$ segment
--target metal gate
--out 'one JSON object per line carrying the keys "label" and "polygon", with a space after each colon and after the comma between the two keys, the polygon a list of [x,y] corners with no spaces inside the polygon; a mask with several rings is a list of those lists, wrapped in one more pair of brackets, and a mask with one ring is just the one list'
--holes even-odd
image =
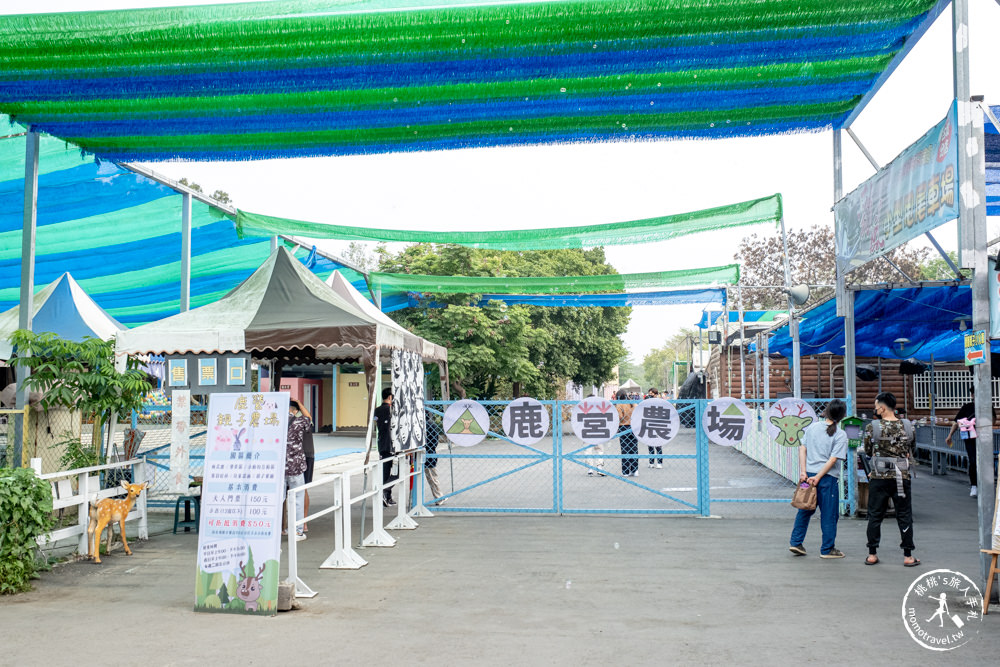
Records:
{"label": "metal gate", "polygon": [[[492,513],[681,515],[782,516],[786,513],[798,472],[797,448],[778,446],[766,432],[766,410],[770,404],[762,401],[745,401],[756,415],[756,424],[744,442],[736,447],[723,447],[710,443],[701,426],[708,400],[672,401],[680,415],[681,431],[659,454],[640,444],[638,454],[621,452],[620,437],[629,431],[618,433],[598,451],[579,441],[570,427],[569,415],[576,401],[540,401],[550,417],[550,431],[544,439],[532,446],[521,445],[504,436],[500,418],[508,401],[479,401],[491,418],[486,440],[472,447],[456,447],[444,436],[442,422],[444,412],[453,401],[425,401],[428,462],[436,467],[443,501],[435,504],[426,485],[422,490],[425,503],[437,512]],[[847,460],[842,509],[849,513],[853,507],[853,451]],[[638,462],[637,476],[625,475],[627,459]],[[819,414],[829,399],[808,399]]]}

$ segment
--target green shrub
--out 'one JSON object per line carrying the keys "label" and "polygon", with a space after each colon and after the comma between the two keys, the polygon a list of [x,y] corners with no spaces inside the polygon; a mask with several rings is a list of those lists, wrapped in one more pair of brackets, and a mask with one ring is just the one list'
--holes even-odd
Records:
{"label": "green shrub", "polygon": [[48,566],[42,558],[35,537],[49,532],[53,525],[51,488],[48,483],[38,478],[31,468],[0,468],[0,594],[11,594],[31,590],[30,580],[37,577],[38,571]]}

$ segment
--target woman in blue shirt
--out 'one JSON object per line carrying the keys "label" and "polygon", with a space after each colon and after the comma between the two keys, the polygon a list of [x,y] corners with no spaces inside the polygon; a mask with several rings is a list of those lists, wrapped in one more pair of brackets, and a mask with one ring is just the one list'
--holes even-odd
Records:
{"label": "woman in blue shirt", "polygon": [[[822,543],[820,557],[829,559],[845,557],[843,553],[835,547],[835,543],[839,511],[838,482],[841,467],[839,463],[847,457],[847,437],[843,430],[837,428],[838,423],[846,416],[846,404],[837,398],[828,404],[824,414],[825,420],[810,425],[805,431],[799,451],[800,484],[806,482],[817,488],[817,508],[821,514]],[[797,556],[805,556],[807,552],[803,545],[810,519],[816,510],[800,510],[796,517],[790,540],[789,550]]]}

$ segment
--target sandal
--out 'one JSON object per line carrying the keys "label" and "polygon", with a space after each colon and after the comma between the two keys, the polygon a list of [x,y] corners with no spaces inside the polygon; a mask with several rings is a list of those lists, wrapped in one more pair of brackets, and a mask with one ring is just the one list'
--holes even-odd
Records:
{"label": "sandal", "polygon": [[865,560],[865,564],[871,566],[877,565],[880,561],[876,554],[869,554]]}
{"label": "sandal", "polygon": [[912,558],[914,559],[910,562],[906,562],[906,560],[904,560],[903,565],[905,567],[915,567],[921,564],[920,560],[916,558]]}

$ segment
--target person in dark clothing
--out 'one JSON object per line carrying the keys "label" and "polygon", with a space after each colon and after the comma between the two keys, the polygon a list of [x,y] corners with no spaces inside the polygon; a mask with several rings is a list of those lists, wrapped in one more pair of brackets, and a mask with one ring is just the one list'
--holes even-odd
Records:
{"label": "person in dark clothing", "polygon": [[[377,430],[377,440],[380,459],[388,459],[394,455],[391,439],[391,406],[393,398],[392,388],[385,388],[382,392],[382,404],[374,410]],[[387,484],[395,479],[391,472],[393,463],[390,459],[382,463],[383,473],[383,485]],[[396,504],[392,497],[391,487],[386,487],[383,493],[383,504],[387,507],[395,506]]]}
{"label": "person in dark clothing", "polygon": [[[956,430],[960,430],[960,436],[964,444],[968,459],[968,472],[970,480],[970,496],[975,498],[978,494],[977,453],[977,433],[978,429],[975,423],[974,389],[970,388],[971,400],[959,409],[946,440],[949,446],[954,446],[953,437]],[[992,408],[993,416],[992,424],[996,424],[996,411]]]}
{"label": "person in dark clothing", "polygon": [[890,499],[895,507],[897,523],[900,531],[905,567],[916,567],[922,562],[911,554],[915,550],[913,534],[910,457],[913,447],[912,427],[897,418],[895,413],[896,397],[887,391],[878,395],[875,400],[875,411],[878,419],[867,425],[864,434],[864,453],[872,458],[873,470],[869,477],[868,522],[867,534],[869,554],[865,561],[868,566],[880,563],[877,552],[880,543],[881,527]]}

